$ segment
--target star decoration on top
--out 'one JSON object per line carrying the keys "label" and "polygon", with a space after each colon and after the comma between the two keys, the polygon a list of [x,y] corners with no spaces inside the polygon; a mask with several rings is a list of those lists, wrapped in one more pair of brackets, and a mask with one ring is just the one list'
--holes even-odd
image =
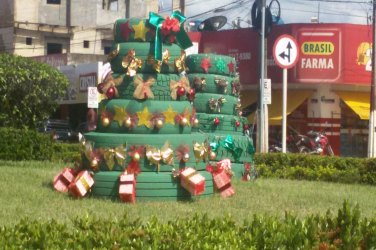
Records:
{"label": "star decoration on top", "polygon": [[230,73],[234,73],[235,71],[235,65],[231,60],[231,62],[227,64],[227,66],[229,70]]}
{"label": "star decoration on top", "polygon": [[167,110],[168,111],[163,112],[163,114],[165,117],[165,122],[166,124],[169,123],[173,125],[175,125],[175,118],[178,113],[172,109],[171,105],[170,105]]}
{"label": "star decoration on top", "polygon": [[120,27],[120,32],[121,36],[126,40],[124,41],[128,41],[131,33],[134,31],[129,25],[131,23],[128,21],[126,22],[121,24]]}
{"label": "star decoration on top", "polygon": [[133,28],[135,32],[134,39],[142,39],[140,40],[144,41],[146,40],[145,36],[149,29],[146,27],[144,21],[140,21],[137,25],[132,25]]}
{"label": "star decoration on top", "polygon": [[127,113],[124,107],[122,107],[114,106],[115,115],[114,116],[113,120],[118,122],[119,126],[119,127],[123,125],[124,121],[127,116]]}
{"label": "star decoration on top", "polygon": [[200,67],[201,66],[205,72],[205,73],[209,73],[208,72],[209,69],[212,65],[210,61],[210,58],[205,58],[203,59],[202,59],[201,63]]}
{"label": "star decoration on top", "polygon": [[225,67],[226,65],[223,59],[221,59],[221,58],[217,60],[216,65],[217,69],[221,71],[221,72],[225,72]]}
{"label": "star decoration on top", "polygon": [[152,118],[152,114],[149,111],[147,107],[144,107],[143,111],[137,112],[136,112],[139,119],[138,122],[138,126],[140,126],[144,125],[148,128],[151,128],[152,126],[150,120]]}

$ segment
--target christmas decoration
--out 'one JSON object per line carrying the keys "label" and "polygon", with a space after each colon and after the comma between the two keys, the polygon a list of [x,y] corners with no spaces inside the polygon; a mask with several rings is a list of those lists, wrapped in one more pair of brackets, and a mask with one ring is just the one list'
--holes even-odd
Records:
{"label": "christmas decoration", "polygon": [[154,84],[155,80],[155,79],[151,77],[147,80],[145,81],[138,75],[137,74],[134,78],[135,92],[134,90],[133,96],[137,99],[141,100],[143,99],[154,98],[154,95],[152,91],[151,90],[151,86]]}
{"label": "christmas decoration", "polygon": [[187,94],[187,98],[191,103],[193,102],[195,98],[195,94],[196,94],[194,89],[192,88],[188,91],[187,92],[186,96]]}
{"label": "christmas decoration", "polygon": [[232,61],[227,64],[229,72],[232,73],[236,72],[235,71],[235,65]]}
{"label": "christmas decoration", "polygon": [[205,178],[196,171],[195,169],[191,168],[185,168],[180,174],[181,186],[185,189],[191,193],[191,195],[198,195],[202,194],[205,190]]}
{"label": "christmas decoration", "polygon": [[56,191],[63,192],[68,192],[68,187],[70,183],[74,181],[76,173],[73,169],[69,168],[64,168],[61,172],[54,177],[53,182],[53,186]]}
{"label": "christmas decoration", "polygon": [[89,192],[91,188],[94,184],[94,181],[90,173],[86,170],[83,171],[79,172],[74,181],[68,186],[68,190],[71,195],[75,197],[83,197]]}
{"label": "christmas decoration", "polygon": [[143,111],[139,112],[136,112],[139,120],[138,122],[138,126],[142,126],[143,125],[147,127],[147,128],[151,128],[153,127],[150,121],[150,120],[152,116],[149,111],[147,107],[144,107]]}
{"label": "christmas decoration", "polygon": [[142,67],[143,61],[140,59],[136,58],[136,53],[134,49],[130,49],[127,54],[123,59],[122,63],[122,67],[127,70],[126,73],[127,75],[132,77],[136,75],[137,69]]}
{"label": "christmas decoration", "polygon": [[120,199],[124,202],[135,203],[136,197],[136,179],[134,174],[132,174],[124,173],[120,175],[119,182],[119,195]]}
{"label": "christmas decoration", "polygon": [[213,119],[213,123],[216,127],[217,126],[220,124],[220,119],[217,117]]}
{"label": "christmas decoration", "polygon": [[176,148],[175,153],[176,151],[176,157],[179,162],[188,162],[189,158],[190,158],[189,153],[189,146],[185,144],[184,145],[180,145]]}
{"label": "christmas decoration", "polygon": [[124,167],[125,160],[126,156],[126,148],[122,145],[119,146],[115,148],[110,148],[106,149],[103,155],[105,162],[109,170],[112,170],[114,166],[116,163],[121,166]]}
{"label": "christmas decoration", "polygon": [[197,92],[204,91],[205,91],[206,81],[207,80],[203,77],[199,78],[200,77],[195,77],[193,81],[193,83],[194,87]]}
{"label": "christmas decoration", "polygon": [[149,23],[154,26],[156,31],[155,40],[155,46],[154,55],[156,60],[162,60],[162,42],[167,41],[171,43],[176,41],[181,47],[183,49],[185,49],[192,46],[192,43],[189,38],[184,29],[184,23],[186,19],[179,11],[174,11],[171,16],[165,19],[158,15],[150,11],[149,18]]}
{"label": "christmas decoration", "polygon": [[134,30],[129,26],[130,22],[129,20],[126,22],[121,24],[120,27],[120,33],[121,35],[125,41],[129,40],[130,35]]}
{"label": "christmas decoration", "polygon": [[172,107],[170,106],[169,106],[167,111],[163,112],[163,114],[165,118],[165,122],[166,124],[171,123],[169,124],[175,125],[175,118],[178,114],[178,112],[174,111]]}
{"label": "christmas decoration", "polygon": [[235,120],[235,126],[238,127],[241,125],[241,122],[237,120],[236,122]]}
{"label": "christmas decoration", "polygon": [[108,54],[107,59],[106,61],[109,62],[111,62],[114,58],[118,56],[120,49],[120,47],[118,43],[116,49],[112,51]]}
{"label": "christmas decoration", "polygon": [[200,144],[200,143],[195,142],[193,146],[194,155],[196,159],[196,163],[200,162],[201,161],[206,161],[206,160],[208,156],[208,149],[206,144],[205,146],[205,143]]}
{"label": "christmas decoration", "polygon": [[134,31],[135,31],[134,39],[139,39],[143,41],[145,41],[145,36],[149,29],[145,26],[145,22],[141,20],[137,25],[134,25],[132,26]]}
{"label": "christmas decoration", "polygon": [[239,81],[239,80],[238,76],[232,83],[232,94],[235,96],[239,96],[240,94],[241,85]]}
{"label": "christmas decoration", "polygon": [[139,164],[140,159],[144,156],[145,147],[143,146],[137,146],[131,145],[133,146],[130,146],[128,154],[131,158],[131,160],[128,165],[127,168],[127,173],[132,173],[136,175],[136,176],[141,172]]}
{"label": "christmas decoration", "polygon": [[166,164],[171,165],[173,164],[173,151],[170,147],[170,145],[167,141],[160,150],[158,148],[151,146],[146,146],[146,158],[149,160],[150,164],[156,165],[157,167],[157,172],[159,172],[160,161],[161,161]]}
{"label": "christmas decoration", "polygon": [[209,69],[212,65],[210,61],[210,58],[203,58],[201,62],[201,68],[205,71],[203,72],[208,73]]}
{"label": "christmas decoration", "polygon": [[217,112],[221,112],[221,107],[225,102],[226,104],[226,100],[223,96],[219,98],[218,99],[212,98],[209,99],[208,103],[210,110]]}
{"label": "christmas decoration", "polygon": [[215,78],[215,80],[214,80],[218,88],[221,89],[222,94],[223,93],[227,93],[227,87],[229,83],[224,79],[219,78]]}
{"label": "christmas decoration", "polygon": [[225,72],[225,69],[226,65],[224,60],[220,58],[220,60],[219,58],[216,62],[216,66],[219,71],[224,72]]}
{"label": "christmas decoration", "polygon": [[170,80],[171,99],[176,100],[178,96],[179,97],[183,96],[185,93],[185,92],[190,90],[189,82],[187,78],[184,76],[182,77],[181,77],[179,81]]}
{"label": "christmas decoration", "polygon": [[181,55],[180,57],[175,59],[175,65],[176,69],[180,74],[184,75],[186,73],[187,69],[185,62],[186,56],[186,54],[184,50],[181,50]]}

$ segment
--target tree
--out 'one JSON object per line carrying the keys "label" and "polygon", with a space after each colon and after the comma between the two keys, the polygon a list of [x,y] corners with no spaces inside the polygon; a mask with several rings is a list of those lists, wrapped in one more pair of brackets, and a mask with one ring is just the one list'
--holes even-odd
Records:
{"label": "tree", "polygon": [[58,70],[44,63],[40,63],[29,58],[3,53],[5,54],[0,54],[0,126],[4,127],[25,128],[35,128],[38,121],[45,120],[55,111],[58,106],[57,101],[64,96],[68,85],[68,79]]}

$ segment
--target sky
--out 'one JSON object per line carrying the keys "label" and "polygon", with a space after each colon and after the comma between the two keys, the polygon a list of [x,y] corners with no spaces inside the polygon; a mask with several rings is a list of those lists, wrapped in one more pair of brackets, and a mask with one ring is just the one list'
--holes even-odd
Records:
{"label": "sky", "polygon": [[[371,24],[372,6],[371,0],[278,0],[281,7],[281,18],[284,23],[310,23],[312,17],[318,17],[319,23],[342,23],[365,24]],[[227,23],[222,29],[229,29],[233,28],[232,22],[240,18],[240,28],[250,27],[250,10],[255,0],[208,0],[204,1],[200,0],[185,0],[186,5],[185,14],[189,21],[196,20],[204,20],[210,17],[218,15],[222,15],[227,17]],[[267,6],[272,0],[266,0]]]}

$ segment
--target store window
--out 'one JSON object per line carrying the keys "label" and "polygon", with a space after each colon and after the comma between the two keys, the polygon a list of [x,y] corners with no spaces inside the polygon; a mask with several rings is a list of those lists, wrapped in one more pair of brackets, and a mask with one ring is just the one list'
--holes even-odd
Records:
{"label": "store window", "polygon": [[341,156],[362,157],[367,157],[368,139],[368,120],[363,120],[348,106],[341,100],[340,104],[341,110],[341,122],[340,145],[340,152]]}

